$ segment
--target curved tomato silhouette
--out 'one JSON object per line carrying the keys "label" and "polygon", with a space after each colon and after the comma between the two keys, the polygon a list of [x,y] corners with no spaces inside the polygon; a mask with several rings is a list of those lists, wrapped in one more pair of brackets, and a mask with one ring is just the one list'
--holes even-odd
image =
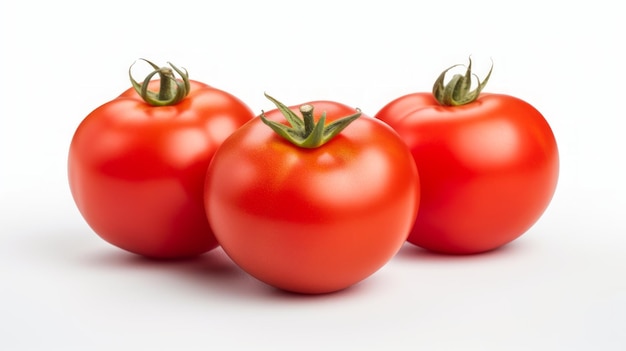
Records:
{"label": "curved tomato silhouette", "polygon": [[[302,110],[308,122],[296,121],[294,114],[298,107],[287,107],[277,102],[278,109],[270,111],[246,124],[226,139],[216,154],[208,170],[205,192],[205,208],[219,243],[236,264],[256,278],[277,288],[302,293],[327,293],[348,287],[368,277],[390,260],[405,242],[417,211],[419,200],[419,183],[416,168],[407,147],[392,129],[378,120],[355,113],[355,109],[333,101],[315,101],[303,105]],[[285,124],[283,113],[291,114],[292,129]],[[321,130],[319,143],[308,136]],[[265,122],[292,140],[287,140],[269,127]],[[324,129],[324,119],[320,120],[322,112],[329,123]]]}
{"label": "curved tomato silhouette", "polygon": [[509,95],[480,93],[488,78],[473,91],[469,91],[471,60],[465,75],[455,75],[448,85],[443,85],[443,78],[448,69],[439,77],[432,93],[413,93],[400,97],[384,106],[375,116],[387,123],[397,131],[410,148],[420,174],[421,194],[420,209],[408,241],[429,250],[453,254],[468,254],[491,250],[510,242],[525,233],[541,216],[551,201],[556,188],[559,170],[558,148],[551,128],[539,111],[523,100]]}
{"label": "curved tomato silhouette", "polygon": [[[136,254],[156,258],[179,258],[197,255],[213,249],[218,245],[206,218],[203,203],[204,178],[211,158],[223,140],[254,116],[251,110],[233,95],[196,81],[190,81],[183,71],[183,81],[175,80],[170,69],[153,66],[162,77],[160,81],[149,81],[150,75],[141,87],[128,89],[117,98],[100,106],[88,115],[77,128],[70,145],[68,164],[68,173],[70,188],[77,206],[85,220],[98,235],[111,244]],[[160,87],[161,96],[143,88],[155,89]]]}

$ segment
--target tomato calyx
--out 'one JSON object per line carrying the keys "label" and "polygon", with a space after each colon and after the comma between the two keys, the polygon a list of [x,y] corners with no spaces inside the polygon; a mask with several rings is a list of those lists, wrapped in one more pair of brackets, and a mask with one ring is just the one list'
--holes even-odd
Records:
{"label": "tomato calyx", "polygon": [[313,116],[314,106],[310,104],[304,104],[300,106],[299,110],[303,117],[301,118],[284,104],[269,95],[265,93],[266,98],[273,102],[277,108],[287,120],[292,127],[267,119],[263,110],[260,116],[261,120],[278,134],[297,146],[304,148],[316,148],[328,142],[336,136],[352,122],[361,116],[361,110],[357,108],[356,113],[339,119],[325,125],[326,115],[324,111],[316,124]]}
{"label": "tomato calyx", "polygon": [[[433,95],[440,105],[447,106],[458,106],[468,104],[476,100],[487,83],[493,70],[493,60],[490,70],[482,82],[480,80],[477,75],[472,73],[471,70],[472,62],[470,57],[465,74],[455,74],[446,85],[444,82],[445,76],[452,69],[463,64],[457,64],[450,67],[443,71],[437,79],[433,87]],[[478,86],[474,90],[470,90],[472,83],[472,77],[476,78],[478,82]]]}
{"label": "tomato calyx", "polygon": [[[145,59],[141,59],[149,64],[155,70],[148,74],[142,83],[138,83],[132,76],[131,70],[136,62],[131,65],[129,69],[129,76],[133,87],[145,102],[153,106],[170,106],[178,103],[190,93],[190,85],[188,73],[185,68],[181,69],[168,62],[169,67],[160,67],[150,61]],[[148,90],[148,86],[153,77],[158,74],[161,82],[158,92]],[[175,72],[181,77],[178,80],[174,72]]]}

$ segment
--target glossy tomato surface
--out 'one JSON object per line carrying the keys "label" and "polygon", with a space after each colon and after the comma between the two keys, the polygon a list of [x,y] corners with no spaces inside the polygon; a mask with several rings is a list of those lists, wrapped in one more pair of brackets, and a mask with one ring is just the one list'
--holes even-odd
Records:
{"label": "glossy tomato surface", "polygon": [[[344,289],[368,277],[389,261],[406,241],[419,204],[419,182],[415,164],[407,147],[394,131],[381,121],[362,115],[326,144],[310,149],[298,147],[277,134],[256,117],[230,136],[215,155],[207,174],[205,197],[207,214],[219,243],[228,255],[243,269],[258,279],[277,288],[300,293],[325,293]],[[335,102],[311,101],[316,121],[325,110],[329,122],[354,113],[354,109]],[[277,110],[266,113],[267,118],[287,124],[284,118]]]}
{"label": "glossy tomato surface", "polygon": [[557,146],[552,130],[540,112],[523,100],[508,95],[482,94],[476,101],[460,106],[440,106],[430,93],[417,93],[403,96],[389,103],[374,116],[393,126],[410,148],[420,174],[421,190],[421,202],[415,225],[408,239],[411,243],[433,251],[454,254],[478,253],[494,249],[512,241],[527,231],[541,216],[551,201],[556,188],[559,170],[559,158]]}
{"label": "glossy tomato surface", "polygon": [[[203,202],[204,178],[211,158],[222,141],[240,126],[255,116],[243,102],[230,94],[196,81],[191,81],[191,92],[177,105],[156,107],[149,105],[131,88],[115,99],[101,106],[88,115],[78,127],[70,145],[68,164],[68,172],[70,188],[78,209],[91,228],[107,242],[136,254],[157,258],[178,258],[198,255],[216,247],[217,243],[206,218]],[[153,80],[150,86],[156,90],[158,82]]]}

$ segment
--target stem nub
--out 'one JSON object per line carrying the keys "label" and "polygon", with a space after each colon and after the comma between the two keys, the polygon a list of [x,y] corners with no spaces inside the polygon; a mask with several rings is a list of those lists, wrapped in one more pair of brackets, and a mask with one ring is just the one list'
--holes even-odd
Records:
{"label": "stem nub", "polygon": [[[458,106],[467,104],[476,100],[487,83],[493,70],[493,60],[490,70],[482,82],[480,80],[477,75],[473,74],[471,70],[472,61],[470,56],[465,74],[455,74],[446,85],[444,82],[445,76],[447,72],[456,67],[461,66],[461,64],[454,65],[443,71],[437,79],[433,87],[433,94],[435,98],[441,105],[448,106]],[[472,82],[472,77],[476,78],[478,82],[478,86],[474,90],[470,90]]]}
{"label": "stem nub", "polygon": [[314,105],[306,104],[300,106],[299,110],[303,117],[301,118],[284,104],[265,93],[266,97],[275,104],[277,108],[287,120],[292,127],[267,119],[263,110],[260,117],[264,123],[274,130],[278,134],[297,146],[305,148],[316,148],[326,143],[336,136],[352,122],[361,116],[361,111],[357,108],[355,114],[344,117],[325,125],[326,115],[324,111],[316,124],[313,117]]}
{"label": "stem nub", "polygon": [[[138,83],[132,76],[131,70],[135,63],[132,64],[129,69],[129,76],[133,87],[145,102],[153,106],[166,106],[175,105],[188,95],[190,91],[190,85],[188,73],[185,69],[181,69],[168,62],[170,67],[160,67],[150,61],[145,59],[140,59],[151,65],[154,71],[147,75],[142,83]],[[149,83],[153,77],[158,74],[161,82],[158,92],[148,90]],[[181,76],[178,80],[174,72]]]}

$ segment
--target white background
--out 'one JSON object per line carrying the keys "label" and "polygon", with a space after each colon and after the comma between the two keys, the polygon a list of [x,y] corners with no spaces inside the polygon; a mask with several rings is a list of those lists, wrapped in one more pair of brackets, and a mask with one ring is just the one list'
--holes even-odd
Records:
{"label": "white background", "polygon": [[[328,1],[127,1],[123,2],[33,1],[4,1],[0,7],[0,179],[0,350],[229,350],[233,349],[266,350],[626,350],[626,254],[624,136],[624,26],[622,5],[616,1],[565,2],[557,1]],[[561,178],[553,202],[538,223],[521,238],[502,249],[487,254],[464,257],[437,256],[406,245],[390,263],[361,284],[336,294],[310,297],[281,293],[256,281],[234,266],[219,249],[193,261],[160,263],[141,260],[102,241],[86,225],[75,208],[67,184],[66,165],[69,143],[76,126],[91,111],[129,87],[127,68],[140,56],[161,64],[170,61],[189,70],[191,77],[240,96],[255,112],[273,107],[263,96],[264,90],[289,104],[327,98],[355,106],[372,115],[391,99],[416,91],[428,91],[437,75],[451,64],[465,63],[471,53],[477,74],[485,75],[493,58],[495,69],[486,91],[515,95],[537,106],[554,129],[561,153]]]}

